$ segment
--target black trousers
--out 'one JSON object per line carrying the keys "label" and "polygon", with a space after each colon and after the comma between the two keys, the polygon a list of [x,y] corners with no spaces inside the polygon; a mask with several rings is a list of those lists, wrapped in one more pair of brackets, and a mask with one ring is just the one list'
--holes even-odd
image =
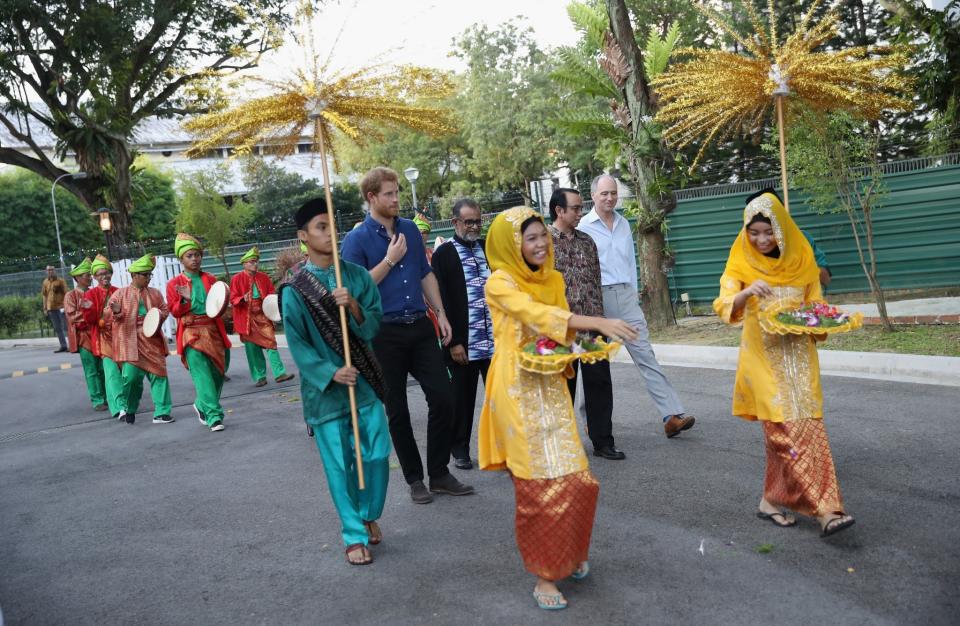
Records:
{"label": "black trousers", "polygon": [[578,366],[583,379],[583,386],[588,433],[594,448],[599,449],[614,445],[614,439],[612,435],[612,412],[613,404],[612,383],[609,361],[604,360],[591,364],[582,364],[578,361],[573,361],[575,376],[567,381],[572,401],[576,404],[576,387]]}
{"label": "black trousers", "polygon": [[448,466],[450,455],[451,427],[454,411],[453,389],[433,325],[428,318],[422,318],[411,324],[383,324],[373,342],[374,352],[383,370],[386,386],[385,406],[392,440],[405,478],[408,484],[425,479],[423,465],[412,428],[407,399],[407,378],[410,374],[418,381],[425,395],[428,406],[427,449],[427,473],[433,479],[449,474]]}
{"label": "black trousers", "polygon": [[470,457],[470,443],[475,410],[478,381],[481,375],[486,386],[488,368],[490,363],[489,359],[470,361],[465,365],[461,365],[448,360],[448,365],[452,378],[455,402],[455,414],[451,450],[454,457],[460,459],[466,459]]}

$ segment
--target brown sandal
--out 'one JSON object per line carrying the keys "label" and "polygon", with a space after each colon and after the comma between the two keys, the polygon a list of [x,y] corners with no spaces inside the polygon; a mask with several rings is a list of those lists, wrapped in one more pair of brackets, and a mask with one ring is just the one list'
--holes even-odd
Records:
{"label": "brown sandal", "polygon": [[[373,558],[368,549],[367,546],[361,543],[353,544],[346,547],[345,553],[348,564],[353,565],[366,565],[373,562]],[[364,553],[365,559],[360,561],[352,561],[349,557],[359,551]]]}
{"label": "brown sandal", "polygon": [[363,523],[366,528],[368,535],[370,545],[376,545],[380,544],[383,538],[382,532],[376,521],[364,521]]}

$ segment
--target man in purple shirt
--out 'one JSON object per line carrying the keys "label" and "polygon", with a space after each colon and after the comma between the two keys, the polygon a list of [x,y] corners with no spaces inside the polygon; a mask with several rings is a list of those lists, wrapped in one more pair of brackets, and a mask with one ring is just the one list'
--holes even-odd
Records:
{"label": "man in purple shirt", "polygon": [[[386,386],[386,408],[392,440],[413,501],[422,504],[432,502],[431,492],[453,495],[468,495],[474,493],[473,488],[458,481],[448,470],[454,408],[453,390],[433,325],[426,314],[426,302],[433,308],[444,345],[450,344],[451,328],[443,309],[437,281],[427,260],[421,235],[413,221],[399,217],[399,180],[395,171],[385,167],[376,167],[366,174],[360,184],[361,194],[370,206],[370,213],[361,225],[347,234],[342,246],[342,258],[367,268],[380,291],[383,313],[380,331],[373,341],[374,352],[383,369]],[[430,480],[429,491],[424,484],[424,468],[412,428],[406,393],[408,373],[420,383],[428,405],[427,470]]]}

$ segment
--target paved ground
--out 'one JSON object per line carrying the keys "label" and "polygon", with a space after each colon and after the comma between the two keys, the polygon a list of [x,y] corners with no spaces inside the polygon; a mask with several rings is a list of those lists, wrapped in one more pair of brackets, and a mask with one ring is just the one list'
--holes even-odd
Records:
{"label": "paved ground", "polygon": [[[960,297],[943,297],[939,298],[932,298],[892,301],[887,302],[887,314],[895,317],[910,316],[941,315],[955,315],[960,314]],[[862,312],[867,317],[876,317],[878,313],[877,305],[872,303],[866,304],[850,304],[841,305],[842,309],[852,312]]]}
{"label": "paved ground", "polygon": [[[584,583],[564,583],[571,609],[556,615],[537,610],[529,593],[534,580],[524,572],[512,538],[513,488],[504,474],[459,471],[480,493],[466,498],[440,497],[431,506],[413,506],[395,469],[382,522],[386,537],[369,568],[346,566],[318,455],[302,425],[297,385],[253,389],[241,352],[235,351],[231,381],[225,388],[228,429],[216,435],[199,426],[189,409],[190,383],[176,359],[169,359],[177,423],[154,426],[143,413],[134,426],[119,424],[83,406],[69,410],[83,396],[80,368],[0,381],[4,407],[0,423],[0,601],[8,624],[98,623],[229,624],[358,624],[713,623],[948,624],[960,613],[960,461],[957,423],[960,389],[826,377],[827,420],[846,503],[859,522],[851,531],[824,542],[809,519],[792,529],[779,529],[752,516],[760,494],[764,459],[759,427],[728,416],[733,372],[676,368],[667,370],[699,425],[675,440],[664,439],[633,365],[615,365],[617,443],[629,454],[625,462],[592,461],[602,489],[591,554],[593,573]],[[0,372],[48,362],[46,349],[0,351]],[[410,389],[417,433],[425,433],[424,404],[418,390]]]}

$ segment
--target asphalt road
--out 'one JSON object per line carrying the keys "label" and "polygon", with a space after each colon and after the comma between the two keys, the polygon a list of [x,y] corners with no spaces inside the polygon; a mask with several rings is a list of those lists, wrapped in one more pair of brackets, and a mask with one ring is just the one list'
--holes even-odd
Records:
{"label": "asphalt road", "polygon": [[[729,416],[733,372],[677,368],[666,369],[698,426],[668,441],[633,365],[615,364],[615,435],[628,460],[619,463],[590,458],[602,488],[591,553],[592,574],[585,582],[561,584],[571,608],[551,614],[537,609],[530,595],[534,579],[524,571],[513,538],[513,492],[507,475],[475,471],[454,473],[477,487],[478,496],[439,497],[430,506],[412,505],[398,468],[393,470],[382,526],[385,534],[371,567],[348,567],[318,454],[303,426],[297,381],[254,389],[241,351],[233,351],[232,380],[224,388],[227,430],[213,434],[198,424],[189,406],[193,396],[188,377],[176,358],[169,359],[176,424],[151,425],[147,390],[136,425],[126,426],[88,409],[78,358],[42,350],[0,350],[0,373],[73,361],[74,369],[0,380],[0,604],[8,624],[533,624],[544,623],[675,624],[712,623],[949,624],[960,614],[960,432],[957,427],[960,389],[841,378],[824,378],[828,426],[845,503],[858,522],[850,531],[823,541],[813,520],[803,519],[798,527],[783,530],[753,517],[762,486],[764,455],[760,428]],[[409,389],[417,434],[425,436],[425,406],[418,387]]]}

